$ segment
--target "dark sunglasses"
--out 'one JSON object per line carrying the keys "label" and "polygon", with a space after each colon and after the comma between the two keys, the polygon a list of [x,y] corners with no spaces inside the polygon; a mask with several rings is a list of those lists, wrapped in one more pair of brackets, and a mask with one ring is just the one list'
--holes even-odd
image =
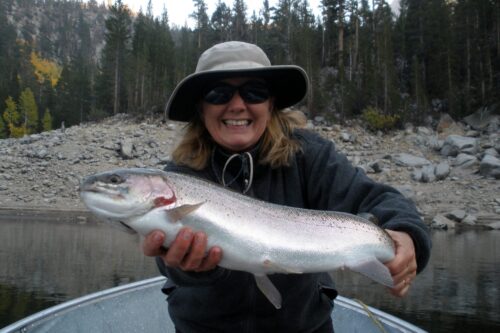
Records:
{"label": "dark sunglasses", "polygon": [[216,105],[220,105],[228,103],[233,97],[236,90],[245,103],[254,104],[261,103],[269,99],[270,95],[270,90],[266,83],[261,81],[248,81],[239,86],[235,86],[222,82],[220,82],[213,86],[207,89],[203,95],[203,98],[205,102]]}

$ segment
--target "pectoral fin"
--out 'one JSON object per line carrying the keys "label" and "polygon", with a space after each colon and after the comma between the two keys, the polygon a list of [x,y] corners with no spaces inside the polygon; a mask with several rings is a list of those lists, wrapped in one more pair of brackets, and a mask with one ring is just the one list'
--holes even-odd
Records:
{"label": "pectoral fin", "polygon": [[197,209],[205,203],[203,202],[200,203],[191,205],[187,204],[171,209],[166,212],[168,216],[169,221],[172,222],[176,222],[180,220]]}
{"label": "pectoral fin", "polygon": [[267,275],[254,275],[256,283],[258,287],[261,291],[274,306],[277,310],[281,308],[282,298],[280,293],[278,289],[276,288]]}
{"label": "pectoral fin", "polygon": [[394,286],[393,280],[389,270],[386,266],[375,258],[372,259],[372,260],[361,263],[354,265],[348,265],[347,267],[352,270],[356,272],[360,273],[381,284],[390,287]]}

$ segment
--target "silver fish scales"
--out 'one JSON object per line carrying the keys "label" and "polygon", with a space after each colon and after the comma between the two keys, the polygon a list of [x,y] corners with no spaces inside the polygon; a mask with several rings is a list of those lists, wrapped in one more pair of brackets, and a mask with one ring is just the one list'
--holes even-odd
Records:
{"label": "silver fish scales", "polygon": [[392,278],[384,263],[394,258],[394,242],[383,229],[361,217],[346,213],[303,209],[273,204],[248,197],[204,180],[181,174],[150,169],[117,169],[87,177],[81,184],[81,197],[88,208],[97,215],[111,222],[120,223],[145,236],[154,230],[162,230],[167,236],[164,246],[168,248],[181,228],[186,227],[207,233],[209,247],[217,245],[222,249],[223,255],[219,265],[228,269],[247,271],[253,274],[260,289],[278,309],[281,305],[281,295],[268,278],[268,274],[278,273],[295,274],[333,271],[340,268],[347,268],[363,274],[384,285],[392,286]]}

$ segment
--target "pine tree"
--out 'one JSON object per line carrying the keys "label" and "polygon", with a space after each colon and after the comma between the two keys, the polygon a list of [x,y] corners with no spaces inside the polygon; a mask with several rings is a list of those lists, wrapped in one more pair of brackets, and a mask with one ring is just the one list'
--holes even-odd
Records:
{"label": "pine tree", "polygon": [[110,14],[105,23],[106,27],[106,34],[105,38],[106,42],[103,52],[103,58],[101,64],[101,71],[96,91],[99,91],[98,101],[101,108],[108,114],[114,114],[127,111],[127,98],[125,85],[128,51],[129,53],[129,41],[131,37],[131,14],[127,7],[123,4],[121,0],[116,0],[115,4],[110,9]]}
{"label": "pine tree", "polygon": [[91,84],[89,74],[82,65],[83,60],[79,57],[75,57],[69,64],[65,66],[62,72],[61,77],[56,88],[57,103],[52,116],[54,125],[64,122],[66,126],[70,126],[75,125],[87,120],[91,117]]}
{"label": "pine tree", "polygon": [[269,27],[271,19],[271,11],[268,0],[264,0],[263,3],[262,10],[261,8],[260,13],[263,19],[263,26],[264,30],[267,30]]}
{"label": "pine tree", "polygon": [[30,88],[25,88],[22,92],[19,99],[19,109],[21,117],[23,120],[23,127],[26,134],[36,133],[38,128],[38,122],[39,118],[38,111],[38,107],[36,103],[34,95]]}
{"label": "pine tree", "polygon": [[260,40],[260,31],[262,31],[262,19],[258,17],[255,11],[254,10],[250,18],[250,20],[248,26],[248,32],[249,38],[248,36],[248,41],[255,44],[258,44]]}
{"label": "pine tree", "polygon": [[134,23],[134,31],[132,39],[132,52],[131,67],[129,87],[130,94],[129,95],[131,107],[137,111],[141,110],[146,107],[146,103],[148,99],[146,95],[148,90],[149,92],[152,87],[150,85],[150,75],[152,74],[150,60],[150,42],[153,32],[153,17],[147,17],[140,12],[137,17]]}
{"label": "pine tree", "polygon": [[139,113],[163,110],[163,106],[168,94],[173,88],[175,75],[174,70],[174,46],[168,23],[168,14],[165,8],[160,19],[154,18],[150,12],[145,16],[140,12],[134,24],[134,34],[132,39],[131,68],[128,85],[129,96],[131,109],[135,112]]}
{"label": "pine tree", "polygon": [[52,130],[52,117],[49,110],[50,109],[46,109],[43,116],[42,127],[43,131],[48,131]]}
{"label": "pine tree", "polygon": [[71,65],[78,74],[78,86],[76,91],[79,96],[78,110],[80,115],[80,122],[87,120],[89,116],[95,109],[95,94],[94,90],[96,71],[97,68],[94,53],[95,46],[92,45],[93,41],[91,35],[89,23],[80,10],[78,21],[78,39],[81,41],[75,55],[71,58],[70,63]]}
{"label": "pine tree", "polygon": [[230,40],[231,38],[231,10],[225,3],[220,0],[217,1],[216,7],[211,17],[210,23],[213,31],[214,37],[213,43],[218,43]]}
{"label": "pine tree", "polygon": [[16,135],[18,131],[16,131],[19,127],[21,117],[17,109],[17,105],[13,98],[10,96],[5,100],[6,108],[3,113],[3,118],[7,126],[9,133],[11,137],[16,137],[21,136],[24,134]]}
{"label": "pine tree", "polygon": [[275,63],[279,64],[286,63],[292,63],[293,56],[291,47],[291,43],[293,31],[294,12],[292,10],[294,3],[298,0],[280,0],[277,5],[274,11],[273,19],[275,27],[274,32],[274,37],[272,42],[273,46],[273,50],[272,52]]}
{"label": "pine tree", "polygon": [[17,77],[19,69],[19,48],[16,42],[17,37],[15,28],[8,21],[7,17],[8,1],[0,1],[0,82],[0,101],[4,101],[10,96],[16,98],[19,94]]}
{"label": "pine tree", "polygon": [[208,21],[207,6],[204,0],[193,0],[195,11],[190,15],[195,21],[195,32],[197,36],[196,47],[197,45],[198,54],[200,54],[208,47],[207,40],[208,42],[209,28]]}
{"label": "pine tree", "polygon": [[246,41],[244,40],[248,40],[248,30],[246,14],[247,7],[243,0],[234,0],[233,4],[232,13],[232,39]]}
{"label": "pine tree", "polygon": [[[166,10],[159,19],[153,17],[151,0],[145,14],[140,13],[133,19],[121,0],[109,9],[93,0],[88,2],[51,0],[37,1],[17,1],[16,13],[30,15],[30,20],[16,22],[16,29],[9,22],[13,0],[0,0],[0,102],[11,96],[13,101],[20,101],[21,89],[28,88],[33,92],[41,120],[45,113],[41,111],[49,109],[54,125],[64,120],[68,125],[118,112],[148,112],[161,110],[175,83],[193,71],[200,53],[215,43],[236,39],[253,42],[262,47],[274,64],[294,63],[306,68],[311,82],[308,104],[310,114],[334,111],[336,116],[349,117],[371,106],[390,114],[401,111],[408,120],[421,121],[428,115],[435,117],[439,111],[447,111],[454,117],[462,117],[481,107],[500,103],[500,81],[496,78],[500,70],[500,3],[492,0],[401,0],[401,11],[396,21],[388,10],[388,0],[321,0],[322,15],[316,19],[311,14],[308,0],[279,0],[271,7],[268,0],[263,0],[261,10],[247,18],[245,0],[218,1],[214,12],[208,16],[206,1],[193,0],[195,27],[170,28]],[[89,25],[89,17],[93,18],[92,24],[106,24],[105,45],[97,66],[96,47],[103,33]],[[14,125],[3,118],[9,136],[24,135],[24,118]],[[56,65],[64,70],[59,79],[53,73]],[[19,24],[20,38],[16,41]],[[40,119],[38,129],[43,127]]]}
{"label": "pine tree", "polygon": [[460,103],[463,107],[459,115],[463,116],[473,112],[479,108],[489,104],[499,103],[500,98],[498,92],[500,88],[500,83],[495,78],[500,70],[499,42],[500,38],[500,4],[496,1],[481,0],[477,1],[467,0],[457,0],[452,9],[453,14],[452,21],[455,38],[454,52],[459,55],[461,61],[457,63],[457,70],[460,76],[458,81],[460,85]]}
{"label": "pine tree", "polygon": [[398,86],[394,64],[393,33],[393,26],[392,13],[390,7],[385,1],[381,1],[375,11],[374,20],[375,31],[376,61],[377,64],[376,71],[377,80],[379,83],[375,92],[376,103],[385,115],[392,114],[397,111],[398,103]]}
{"label": "pine tree", "polygon": [[174,45],[168,24],[168,16],[166,10],[163,13],[161,20],[155,20],[153,30],[150,48],[151,52],[150,62],[152,70],[150,102],[150,111],[157,112],[162,111],[168,94],[173,90],[174,84],[174,57],[175,59]]}
{"label": "pine tree", "polygon": [[367,0],[361,0],[358,10],[359,19],[361,23],[359,29],[359,33],[358,76],[358,80],[354,84],[356,88],[358,104],[357,110],[360,111],[367,107],[372,106],[378,108],[378,101],[376,97],[377,86],[379,85],[378,78],[376,74],[377,70],[377,58],[374,53],[376,47],[374,35],[375,36],[375,16],[371,9]]}
{"label": "pine tree", "polygon": [[0,114],[0,139],[6,138],[8,136],[7,132],[7,128],[2,116]]}
{"label": "pine tree", "polygon": [[181,29],[177,31],[175,37],[173,37],[177,39],[179,45],[176,49],[176,52],[174,53],[175,59],[175,81],[178,82],[191,73],[195,70],[196,64],[198,58],[198,54],[196,46],[196,35],[185,24]]}
{"label": "pine tree", "polygon": [[274,50],[273,41],[276,35],[273,31],[275,27],[272,21],[273,12],[268,0],[264,0],[261,9],[260,9],[258,18],[260,22],[256,32],[253,33],[256,34],[256,41],[260,47],[264,50],[269,57],[272,63],[276,63],[276,58],[274,55]]}
{"label": "pine tree", "polygon": [[324,34],[323,55],[322,64],[325,66],[334,66],[339,63],[338,52],[338,39],[341,33],[342,33],[340,28],[342,23],[340,15],[340,10],[342,7],[343,0],[322,0],[321,4],[324,26]]}
{"label": "pine tree", "polygon": [[428,112],[428,96],[426,90],[426,68],[425,59],[426,55],[425,46],[425,20],[427,15],[425,7],[426,2],[417,0],[404,0],[401,4],[402,8],[405,8],[406,19],[405,30],[405,57],[409,65],[408,69],[409,71],[409,91],[414,100],[415,110],[415,114],[422,120]]}
{"label": "pine tree", "polygon": [[314,115],[315,105],[315,91],[312,87],[316,85],[316,78],[318,75],[320,62],[319,62],[317,56],[320,50],[314,37],[316,33],[315,27],[315,19],[311,9],[307,0],[303,0],[298,3],[296,8],[297,22],[294,34],[295,36],[293,46],[295,58],[294,63],[298,64],[304,68],[309,75],[311,85],[309,86],[308,99],[308,108]]}

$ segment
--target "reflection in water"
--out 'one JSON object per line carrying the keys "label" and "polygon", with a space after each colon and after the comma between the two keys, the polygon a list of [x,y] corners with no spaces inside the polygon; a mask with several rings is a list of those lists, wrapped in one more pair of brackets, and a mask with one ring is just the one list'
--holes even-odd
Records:
{"label": "reflection in water", "polygon": [[456,332],[499,331],[500,327],[500,252],[500,231],[481,231],[449,232],[437,231],[432,233],[433,243],[432,256],[428,266],[417,278],[413,283],[409,295],[402,299],[393,297],[382,287],[373,283],[362,277],[345,272],[338,272],[336,281],[339,292],[345,296],[359,298],[367,303],[418,325],[431,332]]}
{"label": "reflection in water", "polygon": [[[0,327],[54,304],[106,288],[158,275],[153,259],[142,256],[139,238],[101,223],[54,222],[0,221]],[[442,232],[433,233],[433,251],[431,261],[425,271],[414,281],[411,292],[405,299],[392,298],[385,288],[359,275],[349,272],[336,272],[336,281],[340,294],[360,299],[366,303],[407,320],[431,332],[450,332],[499,331],[500,323],[500,231],[470,231],[462,233]]]}
{"label": "reflection in water", "polygon": [[0,328],[15,320],[20,319],[27,315],[44,309],[57,304],[60,302],[50,301],[54,298],[50,295],[32,291],[33,292],[26,292],[12,286],[0,284]]}
{"label": "reflection in water", "polygon": [[47,307],[82,295],[138,280],[158,275],[154,260],[143,256],[139,246],[139,238],[135,235],[130,235],[105,224],[92,223],[80,224],[76,222],[47,222],[7,221],[1,220],[0,225],[0,327]]}

